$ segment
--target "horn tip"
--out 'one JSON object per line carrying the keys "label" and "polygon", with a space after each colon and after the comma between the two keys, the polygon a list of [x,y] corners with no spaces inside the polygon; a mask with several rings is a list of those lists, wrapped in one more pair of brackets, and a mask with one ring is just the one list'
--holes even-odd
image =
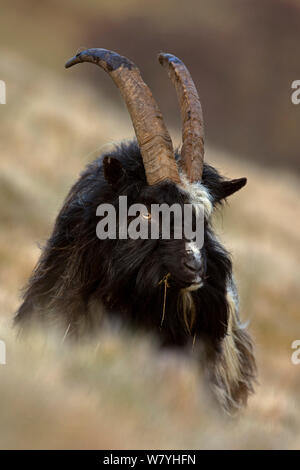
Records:
{"label": "horn tip", "polygon": [[168,61],[168,54],[163,52],[160,52],[158,55],[158,60],[161,65],[165,65],[163,64]]}
{"label": "horn tip", "polygon": [[65,68],[69,68],[76,64],[80,62],[79,56],[81,55],[79,54],[75,56],[68,60],[65,65]]}
{"label": "horn tip", "polygon": [[158,55],[158,59],[161,65],[169,64],[171,63],[180,64],[182,63],[180,59],[174,55],[169,53],[160,52]]}

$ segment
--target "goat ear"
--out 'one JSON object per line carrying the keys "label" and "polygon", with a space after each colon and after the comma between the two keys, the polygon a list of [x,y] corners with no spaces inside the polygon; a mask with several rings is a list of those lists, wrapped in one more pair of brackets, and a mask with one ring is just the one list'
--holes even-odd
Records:
{"label": "goat ear", "polygon": [[226,180],[220,183],[220,187],[218,191],[217,200],[220,201],[224,199],[238,191],[243,187],[245,186],[247,182],[247,178],[242,178],[230,180]]}
{"label": "goat ear", "polygon": [[125,175],[126,173],[122,165],[119,160],[113,157],[109,156],[105,156],[103,160],[103,162],[104,176],[107,182],[113,186],[117,186],[118,184]]}

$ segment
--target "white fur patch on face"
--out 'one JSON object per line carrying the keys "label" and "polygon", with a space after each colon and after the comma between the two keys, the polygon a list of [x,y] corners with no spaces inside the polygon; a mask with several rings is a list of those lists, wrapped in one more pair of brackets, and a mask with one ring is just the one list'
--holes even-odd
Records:
{"label": "white fur patch on face", "polygon": [[[191,242],[186,242],[185,247],[186,253],[193,256],[196,261],[200,262],[201,260],[201,251],[200,249],[194,241],[189,241]],[[196,276],[193,283],[188,287],[187,286],[186,290],[191,291],[196,290],[203,286],[203,281],[200,276]]]}
{"label": "white fur patch on face", "polygon": [[189,182],[187,177],[181,171],[180,176],[183,188],[189,195],[190,203],[194,205],[196,212],[199,205],[203,206],[206,219],[209,219],[213,211],[213,202],[212,204],[213,199],[210,193],[206,187],[202,183],[196,182],[193,183]]}
{"label": "white fur patch on face", "polygon": [[191,242],[186,242],[185,246],[186,252],[190,254],[198,261],[200,261],[201,257],[201,251],[197,245],[195,241],[189,241]]}
{"label": "white fur patch on face", "polygon": [[[188,196],[190,204],[192,204],[197,214],[200,209],[204,212],[205,219],[208,220],[212,214],[213,210],[213,198],[208,190],[202,183],[198,182],[191,183],[183,172],[180,172],[181,184]],[[192,254],[196,259],[201,260],[201,251],[197,245],[194,241],[186,243],[186,251]],[[198,276],[193,283],[188,287],[183,290],[187,291],[191,291],[196,290],[204,286],[203,280]]]}

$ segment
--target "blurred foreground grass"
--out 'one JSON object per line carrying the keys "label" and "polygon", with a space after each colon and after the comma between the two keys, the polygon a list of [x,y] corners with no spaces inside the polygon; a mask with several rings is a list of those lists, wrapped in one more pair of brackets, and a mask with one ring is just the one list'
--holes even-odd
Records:
{"label": "blurred foreground grass", "polygon": [[20,301],[20,289],[26,282],[39,255],[38,242],[43,244],[49,234],[57,212],[69,188],[85,165],[115,141],[132,136],[133,132],[127,112],[118,113],[104,97],[72,80],[70,71],[61,79],[17,56],[8,55],[3,52],[3,68],[10,88],[6,106],[0,106],[0,198],[0,338],[7,343],[7,366],[0,366],[0,448],[272,448],[300,448],[300,409],[298,396],[300,387],[300,367],[291,364],[291,342],[300,338],[299,311],[300,301],[299,278],[300,207],[299,182],[293,175],[266,171],[210,149],[205,157],[229,177],[248,176],[248,187],[230,200],[230,206],[215,219],[218,229],[228,248],[232,251],[240,292],[243,318],[248,319],[257,344],[260,384],[246,411],[238,418],[232,421],[218,415],[209,402],[201,386],[196,364],[181,357],[159,353],[150,338],[139,338],[128,333],[104,332],[99,339],[76,346],[64,345],[61,338],[36,332],[24,342],[16,339],[9,322]]}

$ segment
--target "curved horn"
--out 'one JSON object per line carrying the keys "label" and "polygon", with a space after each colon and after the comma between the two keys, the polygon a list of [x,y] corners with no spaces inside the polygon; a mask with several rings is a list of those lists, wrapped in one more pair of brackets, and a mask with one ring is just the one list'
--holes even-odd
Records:
{"label": "curved horn", "polygon": [[167,68],[169,77],[175,86],[178,99],[180,106],[182,122],[182,139],[183,143],[181,151],[182,161],[184,169],[190,181],[201,181],[203,169],[204,157],[204,128],[201,104],[199,98],[195,85],[189,72],[183,62],[173,55],[164,53],[160,53],[158,57],[160,64]]}
{"label": "curved horn", "polygon": [[175,158],[171,139],[163,120],[162,115],[156,103],[150,90],[143,80],[138,69],[134,63],[114,52],[104,49],[95,48],[84,50],[68,61],[65,66],[67,68],[82,62],[89,62],[97,64],[109,74],[120,91],[125,101],[131,117],[142,156],[148,185],[153,185],[167,179],[179,183],[180,179]]}

